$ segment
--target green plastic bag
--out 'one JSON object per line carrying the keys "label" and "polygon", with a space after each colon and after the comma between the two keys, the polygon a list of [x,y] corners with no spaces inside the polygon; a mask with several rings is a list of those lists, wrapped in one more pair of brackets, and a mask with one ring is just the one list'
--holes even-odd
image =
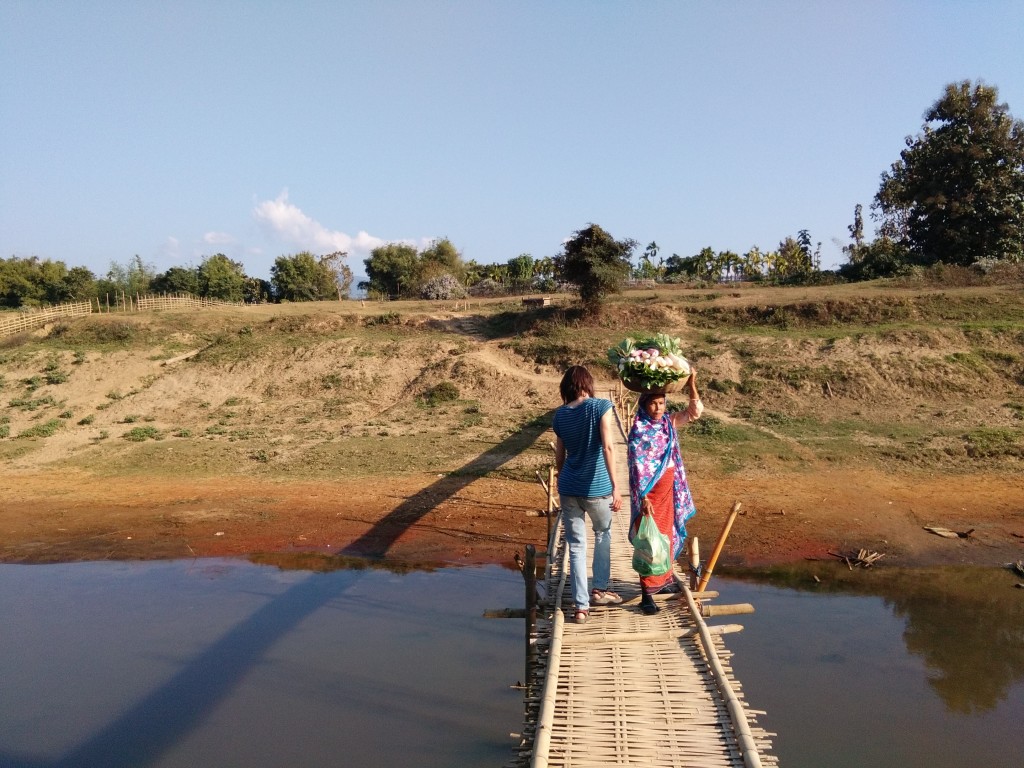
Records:
{"label": "green plastic bag", "polygon": [[638,530],[633,539],[634,551],[632,561],[632,567],[640,576],[656,576],[665,574],[670,570],[671,566],[670,546],[668,537],[660,532],[651,514],[644,514],[639,524]]}

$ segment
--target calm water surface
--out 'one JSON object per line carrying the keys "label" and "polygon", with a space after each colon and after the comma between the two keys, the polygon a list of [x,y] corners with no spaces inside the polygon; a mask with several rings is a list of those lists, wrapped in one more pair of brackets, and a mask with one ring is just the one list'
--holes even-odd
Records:
{"label": "calm water surface", "polygon": [[[23,768],[86,766],[500,766],[511,754],[510,732],[521,728],[521,693],[509,687],[522,677],[522,623],[481,618],[483,609],[522,605],[520,574],[499,568],[455,569],[400,574],[382,570],[342,570],[319,574],[225,559],[190,562],[0,566],[0,766]],[[832,766],[1024,766],[1024,595],[998,580],[960,598],[937,595],[918,582],[877,587],[880,596],[789,589],[715,577],[724,602],[753,602],[758,613],[711,622],[740,621],[747,629],[726,638],[750,708],[767,710],[760,723],[773,732],[782,768]],[[1007,589],[1016,602],[993,598]]]}

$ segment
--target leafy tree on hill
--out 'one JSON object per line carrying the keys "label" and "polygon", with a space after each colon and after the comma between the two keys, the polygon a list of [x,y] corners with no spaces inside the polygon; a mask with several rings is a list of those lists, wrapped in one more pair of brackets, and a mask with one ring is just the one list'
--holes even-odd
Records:
{"label": "leafy tree on hill", "polygon": [[527,291],[532,287],[535,271],[535,262],[531,255],[527,253],[523,253],[507,261],[508,274],[512,289],[516,291]]}
{"label": "leafy tree on hill", "polygon": [[69,270],[63,261],[41,260],[37,257],[20,258],[12,256],[8,259],[0,259],[0,306],[15,308],[26,306],[38,306],[45,303],[54,304],[70,301],[90,300],[95,294],[95,278],[91,271],[84,267],[74,267]]}
{"label": "leafy tree on hill", "polygon": [[239,302],[243,300],[246,281],[244,266],[240,263],[231,260],[223,254],[218,254],[205,258],[197,270],[199,294],[204,297],[219,299],[226,301]]}
{"label": "leafy tree on hill", "polygon": [[198,296],[200,292],[198,272],[195,268],[188,267],[172,266],[153,280],[152,290],[158,293],[166,293],[170,294],[187,293]]}
{"label": "leafy tree on hill", "polygon": [[361,289],[390,296],[399,296],[413,288],[418,278],[418,254],[414,246],[403,243],[390,243],[374,249],[364,262],[368,279],[358,284]]}
{"label": "leafy tree on hill", "polygon": [[339,293],[338,276],[335,271],[337,255],[333,254],[318,258],[306,251],[290,256],[279,256],[271,269],[271,281],[276,299],[283,301],[308,301],[337,300]]}
{"label": "leafy tree on hill", "polygon": [[448,237],[435,240],[419,253],[417,281],[420,285],[440,275],[446,274],[451,275],[461,282],[465,278],[466,270],[461,255]]}
{"label": "leafy tree on hill", "polygon": [[105,277],[98,280],[96,285],[97,295],[101,297],[107,295],[114,296],[123,293],[130,296],[145,295],[153,290],[152,286],[157,276],[154,266],[143,261],[139,255],[135,255],[124,265],[112,261]]}
{"label": "leafy tree on hill", "polygon": [[1011,117],[1006,104],[999,103],[997,88],[965,81],[947,85],[943,96],[925,113],[922,134],[908,138],[899,160],[884,174],[872,208],[880,222],[879,235],[905,248],[915,262],[926,265],[938,262],[967,266],[983,258],[1024,261],[1024,123]]}
{"label": "leafy tree on hill", "polygon": [[598,225],[592,223],[573,233],[572,237],[564,243],[562,252],[556,259],[556,269],[559,280],[575,285],[585,309],[592,314],[599,313],[604,300],[609,294],[619,292],[631,271],[631,255],[637,244],[636,240],[628,239],[617,241]]}

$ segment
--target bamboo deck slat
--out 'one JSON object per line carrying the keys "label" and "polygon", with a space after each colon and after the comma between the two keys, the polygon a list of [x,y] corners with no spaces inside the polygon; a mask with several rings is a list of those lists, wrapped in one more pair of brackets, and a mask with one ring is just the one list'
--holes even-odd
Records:
{"label": "bamboo deck slat", "polygon": [[[643,615],[638,606],[639,582],[631,567],[631,547],[628,542],[628,499],[624,499],[624,508],[613,520],[611,586],[627,601],[622,606],[592,607],[588,621],[580,626],[571,622],[573,607],[568,576],[568,555],[560,521],[552,530],[546,577],[548,601],[538,611],[537,639],[538,661],[528,687],[535,694],[527,698],[526,720],[519,749],[509,766],[584,768],[603,766],[633,766],[698,768],[776,766],[778,760],[770,754],[772,736],[757,726],[755,713],[744,709],[740,686],[732,674],[722,635],[742,628],[735,624],[708,627],[689,592],[658,601],[662,610],[654,616]],[[620,477],[625,477],[625,445],[620,441],[617,449]]]}

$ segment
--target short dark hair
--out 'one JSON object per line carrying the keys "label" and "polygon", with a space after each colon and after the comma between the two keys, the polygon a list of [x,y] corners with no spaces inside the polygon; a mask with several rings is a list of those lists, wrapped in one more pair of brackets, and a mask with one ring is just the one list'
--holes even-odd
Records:
{"label": "short dark hair", "polygon": [[564,374],[559,386],[560,395],[564,403],[568,403],[576,399],[583,394],[594,396],[594,380],[588,369],[583,366],[576,365],[569,368]]}

